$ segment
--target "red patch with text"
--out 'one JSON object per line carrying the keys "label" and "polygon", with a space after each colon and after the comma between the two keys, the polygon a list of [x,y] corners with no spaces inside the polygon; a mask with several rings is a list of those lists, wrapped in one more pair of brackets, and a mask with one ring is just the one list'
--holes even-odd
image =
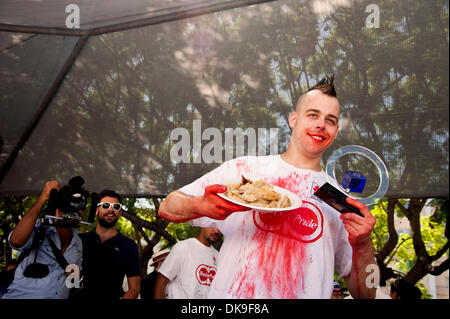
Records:
{"label": "red patch with text", "polygon": [[210,286],[213,279],[216,273],[216,268],[214,267],[203,264],[201,264],[197,267],[196,272],[196,277],[198,281],[201,285]]}
{"label": "red patch with text", "polygon": [[259,212],[253,211],[253,217],[255,225],[261,230],[270,232],[304,242],[313,242],[319,239],[322,235],[323,221],[323,216],[320,210],[313,204],[304,200],[301,207],[292,211],[272,213],[264,212]]}

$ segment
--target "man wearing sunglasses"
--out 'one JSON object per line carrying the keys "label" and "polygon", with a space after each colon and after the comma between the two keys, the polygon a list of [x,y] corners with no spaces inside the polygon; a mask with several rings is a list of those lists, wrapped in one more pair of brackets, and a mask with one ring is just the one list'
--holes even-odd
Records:
{"label": "man wearing sunglasses", "polygon": [[[103,190],[99,195],[99,201],[96,212],[97,220],[96,228],[91,232],[79,235],[83,242],[83,287],[77,295],[78,298],[112,299],[133,299],[138,297],[140,289],[140,259],[136,243],[132,240],[120,233],[115,226],[122,213],[122,200],[119,194],[111,190]],[[128,290],[124,293],[122,289],[125,274],[127,278]]]}

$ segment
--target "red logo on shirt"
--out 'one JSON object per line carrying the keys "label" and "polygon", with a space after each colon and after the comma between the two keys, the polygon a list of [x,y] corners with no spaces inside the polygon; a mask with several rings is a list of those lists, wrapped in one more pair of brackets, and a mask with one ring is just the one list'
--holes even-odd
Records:
{"label": "red logo on shirt", "polygon": [[304,242],[314,242],[322,236],[323,222],[323,216],[318,207],[311,203],[303,200],[302,207],[291,211],[272,213],[253,211],[254,224],[260,229],[264,231],[271,232],[298,240]]}
{"label": "red logo on shirt", "polygon": [[203,264],[201,264],[197,267],[196,272],[196,277],[199,283],[202,285],[210,286],[213,279],[216,273],[216,268],[214,267]]}

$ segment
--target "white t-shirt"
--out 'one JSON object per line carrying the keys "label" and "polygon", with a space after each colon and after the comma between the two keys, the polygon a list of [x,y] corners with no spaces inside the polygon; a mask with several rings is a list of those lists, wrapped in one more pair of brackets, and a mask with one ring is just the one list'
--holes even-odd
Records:
{"label": "white t-shirt", "polygon": [[208,247],[195,238],[191,238],[181,241],[174,245],[171,251],[159,269],[158,272],[170,280],[166,288],[167,298],[172,299],[202,299],[206,298],[210,288],[211,283],[217,271],[217,264],[218,252],[213,246]]}
{"label": "white t-shirt", "polygon": [[297,168],[287,163],[278,155],[258,157],[240,157],[225,163],[192,183],[183,187],[179,191],[192,196],[200,196],[204,194],[204,189],[207,185],[240,182],[241,174],[253,181],[261,179],[269,183],[289,190],[297,194],[302,200],[302,207],[291,212],[267,213],[252,210],[233,213],[224,220],[215,220],[205,217],[192,220],[191,224],[202,227],[217,227],[224,235],[224,241],[219,254],[217,272],[207,298],[330,298],[333,289],[334,269],[342,278],[350,273],[352,260],[352,249],[348,241],[348,233],[339,217],[340,213],[324,203],[311,197],[314,192],[327,181],[336,186],[336,182],[325,173]]}

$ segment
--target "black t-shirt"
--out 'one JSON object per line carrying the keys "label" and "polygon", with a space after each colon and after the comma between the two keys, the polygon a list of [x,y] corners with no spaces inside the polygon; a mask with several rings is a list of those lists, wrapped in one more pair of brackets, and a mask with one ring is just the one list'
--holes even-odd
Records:
{"label": "black t-shirt", "polygon": [[128,278],[140,275],[140,259],[136,243],[119,232],[117,235],[101,243],[99,237],[95,231],[79,235],[83,243],[83,253],[82,272],[84,277],[83,282],[83,286],[78,297],[86,298],[107,299],[119,299],[123,294],[122,286],[125,274]]}
{"label": "black t-shirt", "polygon": [[155,269],[154,271],[141,280],[141,288],[140,293],[141,299],[153,299],[153,292],[156,281],[156,278],[158,273]]}

